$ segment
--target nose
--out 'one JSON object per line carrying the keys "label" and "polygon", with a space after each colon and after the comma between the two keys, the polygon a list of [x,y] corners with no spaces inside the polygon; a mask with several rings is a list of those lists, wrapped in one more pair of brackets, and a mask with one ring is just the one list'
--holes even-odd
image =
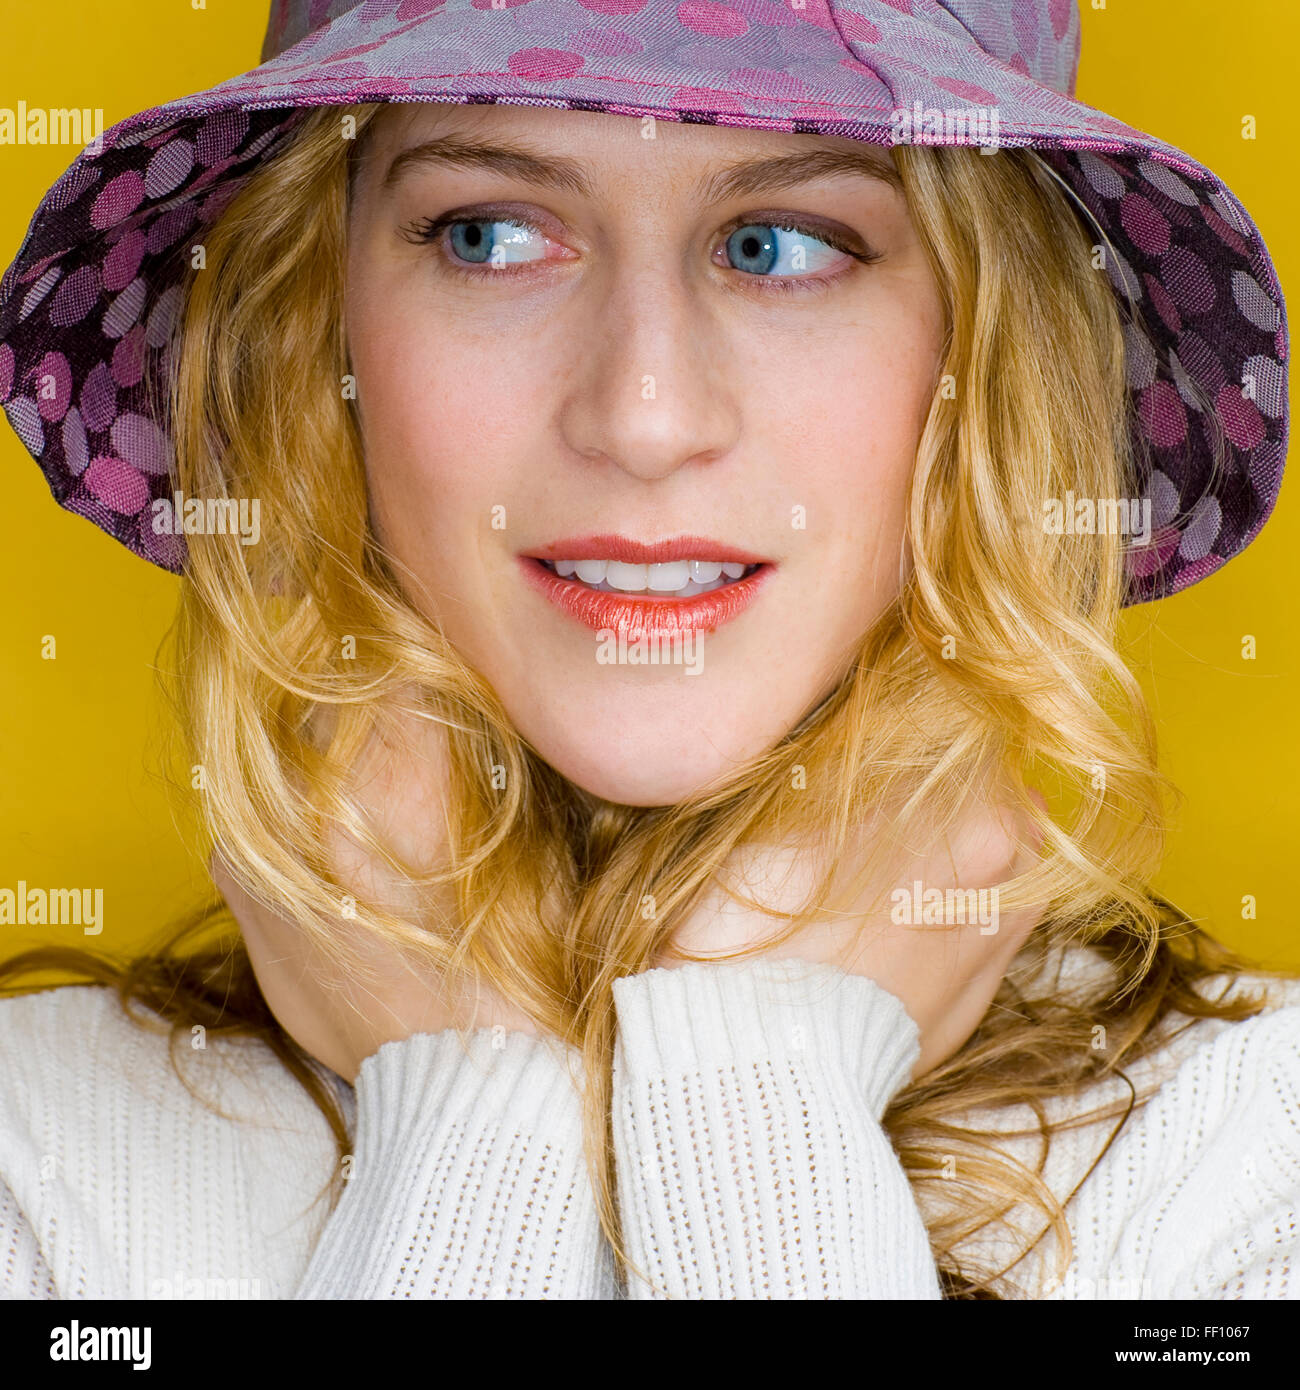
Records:
{"label": "nose", "polygon": [[572,370],[566,374],[566,393],[560,410],[560,427],[568,447],[582,459],[646,482],[667,478],[684,467],[712,462],[726,455],[740,438],[741,418],[729,372],[725,335],[687,278],[643,265],[637,269],[612,272],[609,283],[582,306],[582,325],[574,325]]}

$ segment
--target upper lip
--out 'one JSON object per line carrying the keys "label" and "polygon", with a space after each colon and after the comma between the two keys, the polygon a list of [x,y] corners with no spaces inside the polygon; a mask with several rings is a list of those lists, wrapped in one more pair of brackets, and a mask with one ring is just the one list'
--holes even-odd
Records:
{"label": "upper lip", "polygon": [[592,535],[555,541],[528,553],[532,558],[552,561],[611,560],[632,564],[653,564],[692,559],[717,561],[753,565],[771,563],[760,556],[728,544],[700,536],[684,536],[648,543],[617,535]]}

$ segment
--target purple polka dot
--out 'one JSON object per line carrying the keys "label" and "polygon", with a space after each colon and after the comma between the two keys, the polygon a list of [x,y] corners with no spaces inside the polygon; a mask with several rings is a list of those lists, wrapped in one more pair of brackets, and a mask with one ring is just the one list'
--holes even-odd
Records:
{"label": "purple polka dot", "polygon": [[38,457],[44,452],[45,444],[44,428],[36,402],[27,397],[16,397],[4,404],[3,408],[10,425],[31,454]]}
{"label": "purple polka dot", "polygon": [[141,380],[144,370],[146,348],[143,325],[136,324],[114,349],[111,361],[112,376],[117,385],[124,388],[135,385]]}
{"label": "purple polka dot", "polygon": [[199,130],[195,138],[195,151],[198,161],[203,165],[209,167],[225,160],[233,153],[248,132],[249,123],[247,114],[241,111],[226,111],[210,116]]}
{"label": "purple polka dot", "polygon": [[45,354],[36,368],[35,381],[38,407],[43,418],[48,421],[57,422],[63,419],[72,400],[72,373],[67,359],[61,352],[51,351]]}
{"label": "purple polka dot", "polygon": [[95,498],[116,512],[126,515],[135,515],[149,499],[150,491],[147,480],[123,460],[106,455],[99,455],[91,461],[84,473],[85,485]]}
{"label": "purple polka dot", "polygon": [[127,217],[139,206],[145,195],[144,177],[137,171],[132,170],[123,173],[112,179],[101,190],[91,210],[90,217],[91,225],[98,229],[103,229]]}
{"label": "purple polka dot", "polygon": [[25,295],[21,304],[18,317],[20,322],[28,318],[35,308],[40,304],[62,277],[62,270],[55,266],[47,270]]}
{"label": "purple polka dot", "polygon": [[62,442],[65,465],[71,473],[78,476],[84,472],[88,461],[88,444],[86,432],[82,418],[74,406],[65,417],[62,426]]}
{"label": "purple polka dot", "polygon": [[80,411],[86,425],[91,430],[101,432],[109,428],[117,413],[117,389],[107,363],[101,362],[96,364],[87,377],[80,394]]}
{"label": "purple polka dot", "polygon": [[642,48],[641,41],[620,30],[592,28],[568,35],[565,44],[574,51],[589,56],[614,57],[639,53]]}
{"label": "purple polka dot", "polygon": [[113,299],[106,310],[101,323],[101,330],[106,338],[119,339],[136,323],[147,298],[147,283],[141,276]]}
{"label": "purple polka dot", "polygon": [[1177,393],[1167,381],[1157,381],[1141,393],[1138,409],[1143,432],[1154,445],[1161,448],[1173,447],[1187,437],[1186,409]]}
{"label": "purple polka dot", "polygon": [[730,79],[740,84],[750,96],[779,100],[795,100],[804,98],[809,95],[806,85],[796,75],[774,70],[752,68],[735,70],[728,74]]}
{"label": "purple polka dot", "polygon": [[1120,206],[1121,221],[1126,232],[1139,248],[1152,254],[1162,254],[1169,246],[1169,223],[1148,199],[1139,194],[1131,193],[1124,197]]}
{"label": "purple polka dot", "polygon": [[151,225],[147,236],[146,245],[148,254],[155,255],[171,246],[184,235],[195,221],[197,213],[193,202],[184,202],[158,216]]}
{"label": "purple polka dot", "polygon": [[634,15],[644,8],[648,0],[579,0],[583,7],[597,14],[616,16]]}
{"label": "purple polka dot", "polygon": [[137,229],[131,229],[121,237],[104,258],[102,269],[102,280],[104,289],[110,292],[116,292],[126,287],[136,276],[145,252],[146,237]]}
{"label": "purple polka dot", "polygon": [[118,416],[111,428],[110,435],[114,449],[137,470],[143,473],[159,476],[167,473],[170,466],[170,447],[166,436],[157,423],[147,417],[133,412],[127,412]]}
{"label": "purple polka dot", "polygon": [[144,180],[146,197],[153,199],[161,198],[181,185],[194,164],[194,148],[187,140],[171,140],[156,151],[146,167]]}
{"label": "purple polka dot", "polygon": [[162,294],[150,312],[146,329],[146,341],[150,347],[160,347],[170,335],[174,327],[181,300],[181,286],[173,285]]}
{"label": "purple polka dot", "polygon": [[67,277],[57,291],[49,309],[50,323],[58,327],[65,327],[80,322],[89,314],[99,300],[101,292],[99,267],[91,265],[82,267]]}

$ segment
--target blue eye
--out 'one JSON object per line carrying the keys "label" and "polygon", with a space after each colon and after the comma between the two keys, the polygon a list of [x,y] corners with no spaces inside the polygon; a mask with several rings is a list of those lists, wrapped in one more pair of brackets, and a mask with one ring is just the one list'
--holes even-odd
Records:
{"label": "blue eye", "polygon": [[544,238],[533,228],[519,222],[489,219],[452,222],[449,237],[452,250],[457,258],[472,264],[489,264],[496,266],[538,260],[545,256]]}
{"label": "blue eye", "polygon": [[798,230],[766,224],[748,224],[735,229],[725,242],[727,255],[733,268],[758,275],[790,275],[823,268],[834,261],[840,252],[825,241]]}

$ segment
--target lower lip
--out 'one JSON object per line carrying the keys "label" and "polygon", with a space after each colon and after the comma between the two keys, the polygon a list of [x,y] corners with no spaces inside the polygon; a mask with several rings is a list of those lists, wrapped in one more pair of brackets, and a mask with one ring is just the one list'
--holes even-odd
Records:
{"label": "lower lip", "polygon": [[534,558],[523,556],[519,557],[528,582],[558,608],[582,624],[596,631],[612,631],[632,641],[642,635],[654,636],[690,632],[710,632],[740,616],[756,598],[773,567],[765,563],[750,574],[719,589],[689,598],[653,598],[594,591],[574,581],[563,579]]}

